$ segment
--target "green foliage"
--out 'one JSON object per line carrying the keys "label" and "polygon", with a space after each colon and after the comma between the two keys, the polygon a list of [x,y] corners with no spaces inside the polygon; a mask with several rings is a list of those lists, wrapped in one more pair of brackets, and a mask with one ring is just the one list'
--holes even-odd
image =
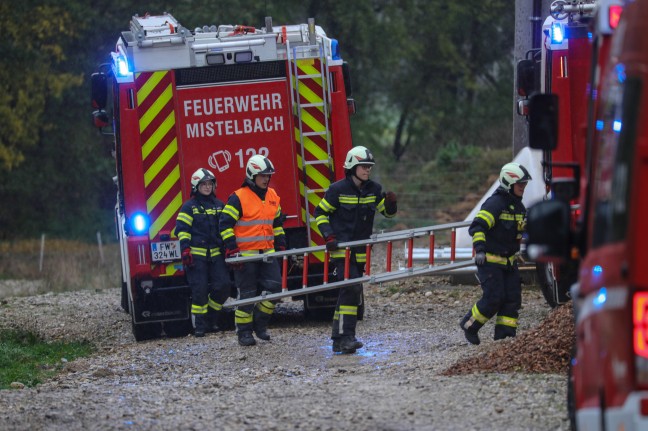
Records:
{"label": "green foliage", "polygon": [[33,333],[13,330],[0,330],[0,389],[9,389],[12,382],[18,382],[30,387],[35,386],[60,371],[65,361],[70,361],[80,357],[88,356],[94,350],[88,342],[46,342]]}

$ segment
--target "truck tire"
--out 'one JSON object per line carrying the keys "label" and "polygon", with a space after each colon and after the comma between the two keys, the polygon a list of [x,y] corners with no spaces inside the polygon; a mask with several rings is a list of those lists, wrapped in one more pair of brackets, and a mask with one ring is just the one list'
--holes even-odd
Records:
{"label": "truck tire", "polygon": [[129,303],[129,301],[127,289],[127,283],[122,281],[121,294],[121,306],[124,311],[129,314],[130,314]]}
{"label": "truck tire", "polygon": [[556,265],[552,263],[536,263],[536,272],[540,288],[547,304],[552,308],[565,304],[570,300],[570,286],[574,283],[576,274],[575,265],[571,263]]}
{"label": "truck tire", "polygon": [[164,331],[167,337],[173,338],[177,338],[186,336],[192,332],[193,328],[191,318],[182,320],[164,322]]}

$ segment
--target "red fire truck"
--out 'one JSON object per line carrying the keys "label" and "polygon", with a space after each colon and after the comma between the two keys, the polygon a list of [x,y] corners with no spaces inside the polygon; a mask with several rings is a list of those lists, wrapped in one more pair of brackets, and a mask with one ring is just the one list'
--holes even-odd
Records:
{"label": "red fire truck", "polygon": [[[620,0],[588,0],[568,1],[558,0],[551,3],[551,12],[542,25],[542,43],[539,49],[529,51],[526,58],[518,63],[517,72],[518,94],[522,97],[518,102],[518,114],[528,116],[529,97],[537,93],[557,95],[560,116],[556,149],[543,151],[543,175],[548,199],[554,198],[550,186],[554,178],[569,176],[585,167],[588,109],[588,98],[596,99],[596,84],[593,88],[589,76],[599,73],[601,59],[605,58],[609,47],[609,36],[613,30],[609,23],[617,22],[622,8]],[[543,262],[537,264],[537,274],[542,291],[548,304],[553,307],[570,301],[569,289],[577,277],[578,262],[576,257],[563,263]],[[576,223],[579,216],[578,202],[572,201],[572,221]],[[599,10],[597,17],[594,22],[594,12]]]}
{"label": "red fire truck", "polygon": [[[94,120],[96,126],[114,135],[114,155],[116,162],[117,203],[115,209],[117,232],[121,247],[123,284],[122,306],[132,315],[132,329],[137,340],[155,338],[163,331],[168,335],[185,335],[190,329],[190,298],[180,258],[179,242],[174,232],[176,216],[181,205],[191,194],[190,174],[200,167],[210,168],[216,175],[218,183],[217,193],[223,201],[245,180],[244,167],[250,156],[259,154],[269,157],[277,169],[271,183],[281,197],[288,244],[291,249],[324,244],[311,214],[331,182],[343,178],[343,158],[352,146],[350,117],[355,111],[355,103],[351,97],[349,67],[340,56],[338,41],[330,37],[310,18],[307,24],[273,26],[268,17],[263,28],[235,25],[207,26],[190,31],[169,14],[133,16],[128,31],[121,32],[110,61],[92,76]],[[296,277],[289,277],[289,288],[301,287],[301,265],[309,265],[309,285],[321,283],[324,252],[312,253],[306,262],[295,260],[290,263]],[[304,296],[307,315],[333,309],[336,300],[335,291]]]}
{"label": "red fire truck", "polygon": [[[648,195],[644,189],[648,181],[648,41],[645,35],[645,25],[648,21],[648,0],[626,1],[609,49],[590,85],[601,89],[590,111],[585,168],[581,175],[579,187],[577,178],[551,185],[563,199],[543,202],[531,208],[528,215],[529,252],[545,259],[568,260],[573,247],[579,250],[581,257],[577,283],[572,288],[575,316],[575,350],[570,365],[568,405],[573,428],[580,430],[648,430],[648,266],[648,253],[645,243],[648,233],[645,217],[648,212]],[[531,130],[530,142],[533,147],[551,150],[556,144],[556,121],[564,118],[554,96],[540,95],[530,101]],[[581,194],[582,221],[576,230],[570,228],[569,199],[577,195],[580,188]]]}

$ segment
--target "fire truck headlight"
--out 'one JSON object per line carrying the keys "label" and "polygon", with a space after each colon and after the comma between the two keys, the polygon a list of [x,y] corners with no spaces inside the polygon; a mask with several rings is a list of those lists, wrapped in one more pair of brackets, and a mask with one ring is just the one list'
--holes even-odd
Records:
{"label": "fire truck headlight", "polygon": [[131,230],[134,234],[141,235],[147,231],[150,223],[147,215],[140,213],[135,213],[131,218],[129,223]]}
{"label": "fire truck headlight", "polygon": [[564,31],[563,27],[561,23],[556,22],[551,25],[550,36],[551,34],[551,43],[554,43],[559,44],[563,42],[565,37],[564,36]]}

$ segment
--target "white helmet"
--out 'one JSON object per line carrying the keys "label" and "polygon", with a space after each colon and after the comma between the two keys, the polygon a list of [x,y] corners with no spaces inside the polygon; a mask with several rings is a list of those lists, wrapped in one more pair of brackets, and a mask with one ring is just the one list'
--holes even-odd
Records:
{"label": "white helmet", "polygon": [[372,154],[366,147],[362,146],[357,146],[349,150],[346,156],[344,166],[343,164],[344,169],[349,170],[360,164],[369,165],[374,165],[375,161]]}
{"label": "white helmet", "polygon": [[216,179],[214,175],[210,170],[204,168],[200,168],[192,174],[191,179],[192,188],[192,192],[197,192],[199,185],[204,182],[208,181],[212,181],[215,189],[216,185]]}
{"label": "white helmet", "polygon": [[248,161],[246,167],[246,175],[248,179],[253,180],[256,175],[261,174],[266,174],[270,175],[275,173],[274,167],[271,161],[267,158],[258,154],[251,157]]}
{"label": "white helmet", "polygon": [[519,182],[527,182],[532,179],[529,173],[525,167],[520,164],[516,163],[506,163],[502,168],[500,174],[500,183],[506,190],[510,190],[512,185]]}

